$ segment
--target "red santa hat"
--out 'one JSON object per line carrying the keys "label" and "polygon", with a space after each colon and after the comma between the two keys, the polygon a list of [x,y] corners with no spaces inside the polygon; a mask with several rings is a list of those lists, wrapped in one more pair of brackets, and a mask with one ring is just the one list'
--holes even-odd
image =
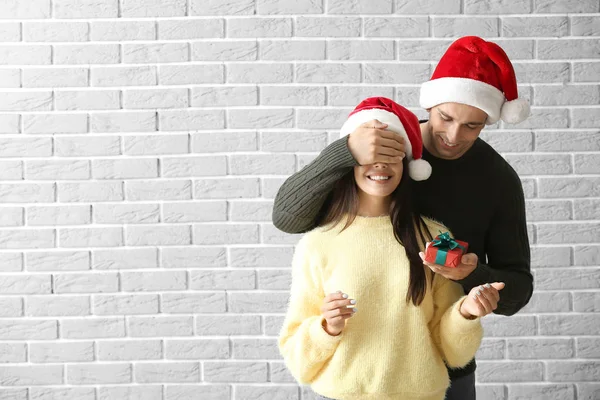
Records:
{"label": "red santa hat", "polygon": [[421,87],[420,98],[420,104],[423,108],[428,109],[442,103],[452,102],[466,104],[480,109],[487,113],[488,117],[487,124],[494,124],[500,119],[508,123],[515,124],[523,121],[529,116],[530,108],[527,101],[518,97],[517,83],[513,67],[505,52],[498,45],[475,36],[465,36],[453,42],[440,60],[430,81],[423,83]]}
{"label": "red santa hat", "polygon": [[398,133],[404,138],[405,152],[409,162],[409,176],[414,180],[419,181],[428,179],[431,174],[431,165],[426,161],[422,159],[422,140],[419,121],[417,117],[410,111],[390,99],[382,97],[372,97],[364,100],[350,113],[349,117],[343,125],[340,132],[340,136],[343,137],[351,133],[357,128],[364,123],[375,119],[383,123],[388,125],[388,130]]}

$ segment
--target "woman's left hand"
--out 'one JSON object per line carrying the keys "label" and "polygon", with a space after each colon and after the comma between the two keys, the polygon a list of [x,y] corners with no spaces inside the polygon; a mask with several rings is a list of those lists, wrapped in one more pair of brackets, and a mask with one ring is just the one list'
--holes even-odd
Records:
{"label": "woman's left hand", "polygon": [[487,283],[473,288],[463,302],[460,309],[461,314],[466,318],[472,319],[476,317],[482,317],[491,313],[496,309],[500,297],[499,293],[506,285],[502,282],[496,282],[491,284]]}

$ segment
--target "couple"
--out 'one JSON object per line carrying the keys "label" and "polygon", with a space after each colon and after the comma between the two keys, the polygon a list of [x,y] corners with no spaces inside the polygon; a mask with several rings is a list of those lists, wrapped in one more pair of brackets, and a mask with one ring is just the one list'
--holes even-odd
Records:
{"label": "couple", "polygon": [[[533,290],[523,191],[518,175],[496,151],[478,137],[484,126],[501,120],[518,124],[529,115],[529,105],[518,96],[513,66],[500,46],[469,35],[454,42],[440,60],[431,80],[421,86],[420,105],[429,112],[429,120],[419,122],[414,114],[387,98],[366,98],[350,115],[341,130],[341,138],[326,148],[313,162],[286,180],[276,196],[273,217],[275,226],[288,233],[308,232],[297,245],[292,264],[292,283],[288,311],[279,336],[279,347],[288,368],[300,383],[309,383],[321,399],[475,400],[474,357],[483,337],[480,318],[493,312],[511,316],[528,303]],[[423,254],[426,241],[447,230],[458,240],[468,242],[468,251],[454,268],[425,261]]]}

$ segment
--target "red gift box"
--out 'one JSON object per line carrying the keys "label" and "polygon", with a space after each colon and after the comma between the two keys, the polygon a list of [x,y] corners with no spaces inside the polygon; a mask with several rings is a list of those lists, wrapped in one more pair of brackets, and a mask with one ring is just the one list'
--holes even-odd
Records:
{"label": "red gift box", "polygon": [[466,253],[468,248],[468,243],[463,241],[452,239],[447,232],[434,237],[434,240],[426,245],[425,256],[425,261],[432,263],[454,268],[460,264],[462,255]]}

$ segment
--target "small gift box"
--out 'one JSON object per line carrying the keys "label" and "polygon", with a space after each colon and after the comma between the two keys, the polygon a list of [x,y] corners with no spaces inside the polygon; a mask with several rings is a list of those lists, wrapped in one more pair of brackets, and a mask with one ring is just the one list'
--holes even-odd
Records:
{"label": "small gift box", "polygon": [[425,261],[449,267],[457,267],[461,261],[462,255],[466,253],[468,248],[468,243],[463,241],[455,240],[451,238],[449,232],[445,232],[435,237],[433,241],[427,244],[425,254]]}

